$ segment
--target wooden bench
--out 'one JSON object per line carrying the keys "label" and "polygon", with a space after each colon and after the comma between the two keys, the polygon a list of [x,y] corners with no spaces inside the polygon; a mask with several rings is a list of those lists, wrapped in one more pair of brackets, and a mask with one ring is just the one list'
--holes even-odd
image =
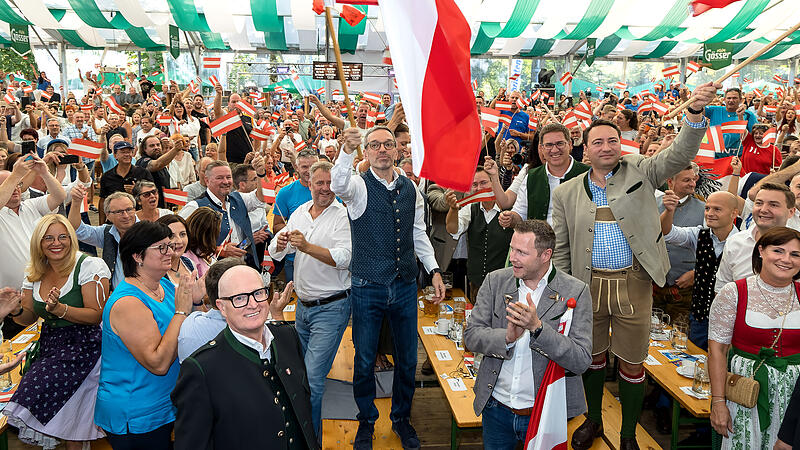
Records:
{"label": "wooden bench", "polygon": [[[620,431],[622,419],[622,409],[620,403],[607,388],[604,388],[604,392],[602,404],[602,412],[604,431],[604,439],[612,449],[617,449],[620,447]],[[636,432],[636,436],[640,449],[645,450],[661,450],[660,446],[639,423],[637,425]]]}

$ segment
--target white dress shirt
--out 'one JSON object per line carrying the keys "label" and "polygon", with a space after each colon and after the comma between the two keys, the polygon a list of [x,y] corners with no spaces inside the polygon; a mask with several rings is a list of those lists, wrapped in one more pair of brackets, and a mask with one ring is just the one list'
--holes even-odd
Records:
{"label": "white dress shirt", "polygon": [[752,266],[752,253],[756,242],[755,235],[757,231],[756,226],[751,228],[743,230],[729,237],[726,241],[721,260],[716,276],[715,288],[715,292],[719,292],[725,284],[753,275]]}
{"label": "white dress shirt", "polygon": [[[533,382],[534,376],[532,369],[532,351],[530,347],[530,331],[525,330],[516,342],[509,345],[512,355],[510,359],[503,361],[492,395],[499,402],[513,409],[531,408],[534,404],[536,395],[536,387]],[[519,282],[518,295],[518,302],[527,304],[526,296],[530,293],[533,304],[537,306],[553,268],[551,263],[550,268],[538,283],[535,290],[531,290],[524,282]]]}
{"label": "white dress shirt", "polygon": [[[664,236],[664,242],[679,247],[686,248],[696,252],[699,237],[699,233],[704,227],[700,225],[693,227],[682,227],[673,225],[669,233]],[[739,231],[734,225],[724,240],[720,240],[712,230],[711,234],[715,254],[718,258],[722,253],[728,239],[739,232]]]}
{"label": "white dress shirt", "polygon": [[[359,176],[353,176],[353,165],[354,155],[342,151],[337,159],[335,164],[331,171],[331,189],[346,205],[351,219],[356,220],[365,212],[367,205],[367,189],[365,181]],[[435,258],[433,249],[427,234],[424,219],[424,200],[419,190],[415,189],[416,200],[413,233],[414,252],[429,273],[439,267]],[[377,175],[371,167],[370,170],[377,180],[389,190],[394,188],[399,175],[393,171],[393,182],[388,183]]]}
{"label": "white dress shirt", "polygon": [[[463,233],[467,231],[471,222],[471,205],[467,205],[467,206],[460,208],[458,215],[458,229],[456,233],[450,235],[455,239],[459,239]],[[487,224],[491,222],[497,214],[501,212],[499,206],[495,203],[492,208],[487,211],[484,207],[483,203],[481,202],[479,207]]]}
{"label": "white dress shirt", "polygon": [[[227,200],[224,205],[228,215],[230,226],[232,230],[230,242],[237,244],[247,236],[246,231],[240,229],[238,225],[232,219],[230,208],[231,203]],[[260,207],[264,207],[264,202],[260,201],[256,195],[256,190],[251,192],[240,194],[244,204],[247,209],[248,213],[253,211]],[[187,203],[178,213],[182,218],[186,219],[199,207],[197,201],[194,200]],[[206,189],[210,199],[218,206],[222,203],[210,190]]]}
{"label": "white dress shirt", "polygon": [[[271,241],[268,250],[273,259],[282,260],[287,253],[295,253],[294,287],[300,300],[309,301],[323,299],[350,288],[351,283],[349,269],[352,253],[350,225],[346,208],[337,199],[314,219],[309,212],[313,204],[313,200],[302,204],[290,217],[285,227],[281,229]],[[328,249],[337,267],[331,266],[303,252],[299,252],[289,243],[282,252],[277,250],[278,236],[295,230],[301,231],[309,243]]]}
{"label": "white dress shirt", "polygon": [[273,335],[265,323],[263,330],[263,334],[265,345],[262,345],[261,342],[254,340],[238,333],[232,329],[231,330],[232,335],[242,344],[258,352],[260,360],[261,359],[271,360],[270,351],[270,346],[273,339]]}
{"label": "white dress shirt", "polygon": [[[551,201],[554,189],[560,185],[565,176],[572,168],[574,164],[574,159],[570,156],[570,164],[562,177],[557,177],[551,174],[548,164],[545,162],[545,172],[547,176],[549,188],[548,210],[546,220],[548,224],[552,225],[552,215],[553,205]],[[528,210],[527,177],[527,172],[525,178],[519,185],[517,191],[517,198],[511,210],[521,216],[523,220],[527,218]],[[521,171],[518,177],[523,175]]]}

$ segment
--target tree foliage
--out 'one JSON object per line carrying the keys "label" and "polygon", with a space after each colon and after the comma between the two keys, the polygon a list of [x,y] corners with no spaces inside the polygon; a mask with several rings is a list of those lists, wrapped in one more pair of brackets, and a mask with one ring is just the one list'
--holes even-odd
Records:
{"label": "tree foliage", "polygon": [[0,71],[7,73],[22,73],[26,79],[32,80],[36,78],[33,77],[34,71],[31,65],[29,57],[22,57],[9,48],[2,48],[0,51]]}

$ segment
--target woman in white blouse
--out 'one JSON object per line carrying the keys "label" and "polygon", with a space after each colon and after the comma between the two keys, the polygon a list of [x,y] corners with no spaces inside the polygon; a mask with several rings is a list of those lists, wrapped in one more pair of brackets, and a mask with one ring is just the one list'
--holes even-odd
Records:
{"label": "woman in white blouse", "polygon": [[200,130],[200,123],[198,119],[190,115],[183,103],[176,98],[172,105],[172,112],[173,118],[169,126],[169,135],[181,134],[189,139],[189,149],[192,157],[195,161],[199,158],[198,153],[199,142],[198,138]]}
{"label": "woman in white blouse", "polygon": [[[757,242],[754,248],[752,262],[755,275],[725,285],[717,295],[711,307],[709,321],[709,358],[708,365],[712,392],[711,423],[715,430],[723,436],[722,449],[741,448],[772,449],[778,438],[778,431],[800,370],[800,283],[793,281],[800,276],[800,232],[784,227],[776,227],[765,233]],[[755,408],[747,408],[726,398],[726,376],[728,372],[745,377],[753,377],[760,385],[758,403]],[[728,364],[729,349],[733,354]]]}

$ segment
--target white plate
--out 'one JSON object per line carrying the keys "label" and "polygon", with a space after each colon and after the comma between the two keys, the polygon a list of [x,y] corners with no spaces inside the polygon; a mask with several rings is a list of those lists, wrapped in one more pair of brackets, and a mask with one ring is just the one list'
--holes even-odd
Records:
{"label": "white plate", "polygon": [[695,367],[694,362],[684,361],[682,365],[677,367],[676,370],[678,374],[684,377],[690,378],[694,379],[694,371]]}

